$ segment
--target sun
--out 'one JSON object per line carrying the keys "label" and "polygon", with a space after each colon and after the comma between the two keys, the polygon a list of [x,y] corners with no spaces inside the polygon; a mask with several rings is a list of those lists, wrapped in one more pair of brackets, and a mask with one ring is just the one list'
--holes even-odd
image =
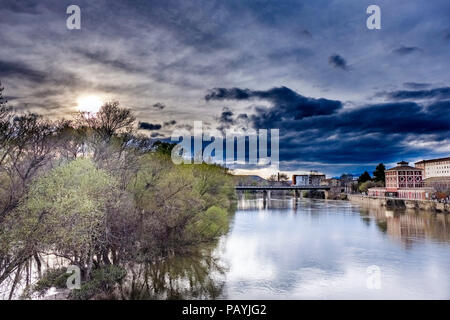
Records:
{"label": "sun", "polygon": [[103,104],[103,101],[97,96],[90,95],[92,96],[83,96],[78,98],[77,101],[77,109],[82,112],[84,112],[97,113],[100,109]]}

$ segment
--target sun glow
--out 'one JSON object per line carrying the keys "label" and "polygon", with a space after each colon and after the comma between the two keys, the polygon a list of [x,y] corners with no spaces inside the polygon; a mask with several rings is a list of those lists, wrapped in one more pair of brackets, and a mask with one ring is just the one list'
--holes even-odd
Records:
{"label": "sun glow", "polygon": [[94,113],[98,112],[103,104],[103,101],[97,96],[84,96],[79,98],[78,97],[77,104],[78,102],[77,108],[79,111],[84,112],[89,112]]}

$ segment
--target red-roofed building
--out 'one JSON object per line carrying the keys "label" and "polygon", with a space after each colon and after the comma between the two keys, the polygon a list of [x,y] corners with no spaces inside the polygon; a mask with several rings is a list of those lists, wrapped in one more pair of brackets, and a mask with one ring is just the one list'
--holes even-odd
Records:
{"label": "red-roofed building", "polygon": [[422,168],[409,166],[408,162],[402,161],[397,163],[396,167],[386,170],[385,172],[386,188],[370,188],[368,191],[369,196],[384,197],[384,196],[391,197],[395,197],[405,199],[430,199],[433,192],[432,188],[424,187],[423,177],[424,171]]}

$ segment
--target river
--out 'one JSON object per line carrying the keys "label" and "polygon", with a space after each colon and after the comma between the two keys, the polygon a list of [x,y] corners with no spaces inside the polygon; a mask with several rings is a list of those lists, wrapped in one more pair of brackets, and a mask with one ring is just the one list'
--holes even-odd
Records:
{"label": "river", "polygon": [[241,199],[232,220],[230,231],[215,244],[204,246],[186,256],[178,255],[159,264],[139,266],[135,283],[123,291],[125,299],[340,299],[450,299],[450,215],[408,211],[391,211],[379,207],[367,208],[345,201],[285,198],[269,200],[265,206],[262,199],[249,200]]}
{"label": "river", "polygon": [[240,199],[230,232],[221,241],[217,250],[227,269],[223,291],[221,297],[229,299],[450,299],[450,220],[448,215],[412,212],[396,212],[380,208],[367,208],[344,201],[301,199],[297,201],[289,199],[270,200],[264,209],[263,199],[251,200]]}

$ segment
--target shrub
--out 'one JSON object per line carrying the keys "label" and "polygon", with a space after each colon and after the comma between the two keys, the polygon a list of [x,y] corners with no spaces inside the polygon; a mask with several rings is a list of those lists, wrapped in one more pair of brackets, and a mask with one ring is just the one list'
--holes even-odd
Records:
{"label": "shrub", "polygon": [[213,240],[215,238],[223,234],[227,231],[228,227],[228,212],[224,209],[216,206],[212,206],[207,210],[198,214],[196,218],[197,221],[189,226],[187,231],[192,233],[194,238],[198,238],[203,241]]}
{"label": "shrub", "polygon": [[46,291],[52,287],[61,288],[66,288],[67,279],[69,278],[70,274],[66,273],[67,268],[58,268],[56,269],[49,269],[43,274],[42,278],[38,280],[32,289],[33,292],[37,292],[40,295],[44,294]]}
{"label": "shrub", "polygon": [[70,298],[76,300],[87,300],[92,298],[96,295],[111,293],[113,290],[116,284],[126,276],[126,270],[118,266],[110,265],[97,269],[93,271],[91,276],[91,280],[87,281],[82,284],[80,289],[75,289],[70,293]]}

